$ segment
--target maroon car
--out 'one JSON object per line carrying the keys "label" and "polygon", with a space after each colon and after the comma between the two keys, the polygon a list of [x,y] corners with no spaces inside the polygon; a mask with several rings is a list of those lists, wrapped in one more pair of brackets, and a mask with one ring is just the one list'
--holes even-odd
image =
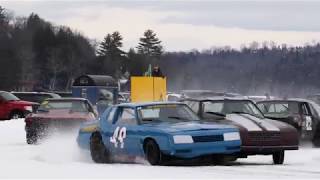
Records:
{"label": "maroon car", "polygon": [[187,99],[182,101],[190,106],[200,117],[206,121],[218,122],[219,123],[235,125],[239,128],[242,144],[241,152],[235,157],[240,158],[245,158],[249,155],[273,155],[273,160],[274,164],[283,164],[284,158],[285,150],[297,150],[299,142],[298,133],[296,129],[290,125],[282,122],[266,119],[255,104],[252,101],[245,98],[235,98],[213,97],[215,98]]}
{"label": "maroon car", "polygon": [[89,101],[85,99],[81,98],[58,98],[56,99],[48,99],[43,102],[38,109],[36,113],[33,113],[27,116],[25,120],[26,140],[28,144],[34,144],[38,142],[38,140],[44,137],[53,130],[64,131],[69,132],[75,128],[79,128],[81,122],[95,120],[97,115]]}

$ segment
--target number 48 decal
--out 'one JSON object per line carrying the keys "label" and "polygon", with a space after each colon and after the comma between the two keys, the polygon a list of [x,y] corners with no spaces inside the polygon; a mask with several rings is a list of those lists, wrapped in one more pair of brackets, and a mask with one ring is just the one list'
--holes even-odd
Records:
{"label": "number 48 decal", "polygon": [[116,148],[118,147],[118,143],[120,143],[120,148],[124,148],[124,140],[126,137],[126,129],[127,128],[123,127],[120,129],[119,125],[115,130],[112,137],[110,137],[110,142],[113,143]]}

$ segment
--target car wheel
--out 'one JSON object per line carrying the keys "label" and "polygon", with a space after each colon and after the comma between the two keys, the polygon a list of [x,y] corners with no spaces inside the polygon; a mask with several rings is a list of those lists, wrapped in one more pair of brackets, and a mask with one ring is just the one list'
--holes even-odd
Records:
{"label": "car wheel", "polygon": [[26,138],[27,144],[36,144],[38,140],[38,137],[36,132],[32,131],[26,131]]}
{"label": "car wheel", "polygon": [[273,163],[276,164],[283,164],[284,160],[285,153],[282,149],[281,151],[275,152],[273,155]]}
{"label": "car wheel", "polygon": [[227,165],[232,162],[236,161],[238,157],[237,156],[229,155],[215,155],[211,156],[211,158],[206,158],[207,161],[209,159],[211,163],[209,164],[218,165]]}
{"label": "car wheel", "polygon": [[108,151],[104,144],[103,144],[101,135],[96,133],[92,135],[90,139],[90,151],[92,160],[97,163],[109,163],[110,161],[110,156]]}
{"label": "car wheel", "polygon": [[320,147],[320,124],[318,124],[318,125],[313,136],[312,141],[314,147]]}
{"label": "car wheel", "polygon": [[155,141],[151,140],[148,140],[145,145],[144,147],[145,151],[145,157],[150,164],[153,165],[161,165],[161,163],[162,155],[158,145],[157,145]]}
{"label": "car wheel", "polygon": [[12,119],[16,119],[23,118],[24,117],[23,113],[18,111],[15,111],[11,113],[10,114],[9,118]]}

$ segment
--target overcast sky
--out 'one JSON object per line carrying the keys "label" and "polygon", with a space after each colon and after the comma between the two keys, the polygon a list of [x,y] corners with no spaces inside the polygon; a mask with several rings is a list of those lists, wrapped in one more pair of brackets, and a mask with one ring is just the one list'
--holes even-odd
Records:
{"label": "overcast sky", "polygon": [[43,18],[57,25],[65,25],[79,31],[91,39],[102,40],[105,35],[114,31],[118,31],[124,36],[124,49],[136,46],[140,37],[146,29],[152,29],[157,33],[159,38],[162,40],[166,50],[172,51],[177,50],[204,49],[216,46],[230,45],[231,47],[238,48],[243,44],[247,44],[253,41],[263,42],[264,41],[274,41],[279,44],[286,43],[292,45],[302,45],[316,41],[320,41],[320,2],[314,1],[292,1],[290,2],[281,0],[275,1],[260,0],[256,1],[245,1],[241,0],[235,1],[193,1],[189,0],[183,1],[164,0],[160,1],[74,1],[67,0],[63,1],[4,1],[0,0],[0,4],[7,9],[12,10],[16,16],[27,16],[33,12],[37,13]]}

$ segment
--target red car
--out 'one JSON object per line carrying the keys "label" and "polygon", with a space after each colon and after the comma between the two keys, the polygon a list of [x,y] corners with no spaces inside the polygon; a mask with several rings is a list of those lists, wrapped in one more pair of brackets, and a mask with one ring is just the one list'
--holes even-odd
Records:
{"label": "red car", "polygon": [[25,101],[20,100],[19,98],[15,96],[11,93],[4,91],[0,91],[0,119],[4,120],[9,119],[13,119],[24,118],[26,114],[27,114],[33,111],[33,106],[35,106],[38,104],[36,103]]}
{"label": "red car", "polygon": [[38,140],[48,135],[51,130],[57,130],[61,131],[70,132],[72,129],[79,128],[81,122],[95,120],[97,116],[97,114],[93,107],[87,99],[79,98],[58,98],[56,99],[52,98],[44,101],[37,110],[38,111],[27,116],[25,120],[26,140],[28,144],[34,144],[38,142]]}

